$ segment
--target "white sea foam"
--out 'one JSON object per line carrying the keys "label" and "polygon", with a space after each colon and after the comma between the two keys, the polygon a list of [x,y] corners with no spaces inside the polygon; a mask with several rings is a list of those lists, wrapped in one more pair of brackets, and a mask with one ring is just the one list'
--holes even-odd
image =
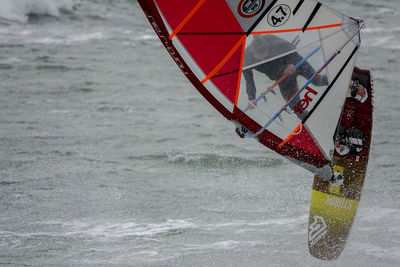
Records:
{"label": "white sea foam", "polygon": [[367,28],[363,29],[363,33],[371,34],[382,33],[396,33],[400,32],[400,28],[398,27],[392,27],[388,28],[380,27],[365,27]]}
{"label": "white sea foam", "polygon": [[361,211],[359,213],[362,220],[373,223],[376,223],[383,220],[388,220],[385,218],[393,218],[394,215],[398,214],[398,211],[400,211],[396,209],[384,208],[380,208],[378,209],[359,210]]}
{"label": "white sea foam", "polygon": [[49,45],[54,44],[62,44],[67,45],[75,43],[82,43],[99,40],[103,40],[108,38],[108,37],[105,33],[98,31],[98,32],[73,33],[69,32],[65,32],[65,36],[59,36],[55,34],[50,36],[32,38],[31,43],[41,44]]}
{"label": "white sea foam", "polygon": [[381,36],[377,36],[377,33],[373,33],[373,35],[372,40],[371,40],[368,42],[364,42],[363,46],[368,47],[374,47],[384,49],[398,50],[400,47],[398,43],[397,39],[395,35],[388,35],[388,34]]}
{"label": "white sea foam", "polygon": [[140,36],[136,39],[143,40],[157,40],[157,36],[154,34],[144,34]]}
{"label": "white sea foam", "polygon": [[168,160],[172,162],[178,162],[182,161],[185,162],[189,162],[198,161],[202,159],[202,155],[198,154],[192,154],[174,153],[170,153],[172,154],[168,154]]}
{"label": "white sea foam", "polygon": [[400,260],[400,247],[384,247],[369,243],[353,242],[349,244],[350,249],[358,250],[367,255],[372,256],[378,258],[382,258]]}
{"label": "white sea foam", "polygon": [[229,240],[225,240],[227,241],[222,241],[213,243],[203,244],[188,244],[186,250],[197,250],[202,249],[200,250],[210,249],[225,250],[230,249],[234,249],[239,247],[243,247],[256,246],[262,244],[262,242],[260,241],[243,241]]}
{"label": "white sea foam", "polygon": [[0,0],[0,20],[7,21],[14,21],[22,23],[27,23],[29,14],[44,15],[48,15],[57,17],[60,16],[60,10],[72,10],[73,5],[72,0]]}
{"label": "white sea foam", "polygon": [[[273,219],[265,221],[255,222],[248,222],[242,221],[226,223],[222,223],[198,225],[192,222],[184,220],[167,220],[166,222],[154,223],[120,222],[91,222],[83,221],[61,222],[57,221],[39,222],[34,224],[43,225],[54,226],[63,228],[62,236],[84,235],[96,237],[114,238],[129,237],[150,237],[161,234],[165,234],[178,232],[190,229],[195,229],[208,231],[212,231],[224,229],[236,229],[240,232],[250,231],[260,227],[279,227],[283,226],[292,228],[299,224],[306,224],[308,216],[308,214],[305,214],[298,217],[289,218]],[[26,234],[29,235],[61,235],[58,231],[56,232],[34,233]],[[218,244],[224,246],[228,244]]]}
{"label": "white sea foam", "polygon": [[398,13],[396,9],[388,7],[381,7],[383,8],[379,8],[377,11],[378,13],[388,15],[397,15]]}
{"label": "white sea foam", "polygon": [[36,224],[53,225],[59,225],[64,229],[63,236],[81,235],[85,235],[97,237],[117,238],[133,236],[140,237],[150,237],[159,234],[165,234],[173,232],[196,227],[193,223],[183,220],[169,220],[163,223],[158,223],[142,224],[134,222],[121,222],[117,223],[113,222],[87,222],[83,221],[67,222],[59,222],[55,221],[51,222],[40,222]]}
{"label": "white sea foam", "polygon": [[297,224],[303,224],[307,223],[308,219],[308,214],[304,214],[297,217],[287,218],[271,219],[266,221],[256,222],[240,222],[224,223],[212,225],[208,225],[208,229],[219,228],[223,228],[227,227],[231,228],[238,227],[240,228],[245,227],[256,227],[277,226],[284,226],[291,227]]}
{"label": "white sea foam", "polygon": [[386,46],[387,49],[396,50],[400,50],[400,44],[396,43],[397,44],[390,44]]}

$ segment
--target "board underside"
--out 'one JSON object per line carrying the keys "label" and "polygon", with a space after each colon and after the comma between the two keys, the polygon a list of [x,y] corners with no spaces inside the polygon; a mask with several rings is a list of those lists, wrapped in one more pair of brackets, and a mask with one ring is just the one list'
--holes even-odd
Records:
{"label": "board underside", "polygon": [[[313,184],[310,205],[310,210],[308,234],[308,242],[310,254],[319,259],[326,260],[334,260],[339,257],[344,248],[354,220],[359,203],[366,174],[371,139],[372,119],[372,83],[369,72],[357,69],[355,69],[355,74],[359,76],[361,82],[367,89],[370,99],[361,105],[362,109],[354,110],[360,112],[367,112],[366,117],[369,123],[366,134],[366,140],[364,148],[359,154],[348,155],[342,156],[337,153],[334,154],[332,161],[334,171],[342,174],[344,179],[342,186],[334,186],[328,181],[324,181],[315,176]],[[357,118],[354,118],[354,124],[357,124]],[[352,105],[352,103],[346,102],[346,105]]]}

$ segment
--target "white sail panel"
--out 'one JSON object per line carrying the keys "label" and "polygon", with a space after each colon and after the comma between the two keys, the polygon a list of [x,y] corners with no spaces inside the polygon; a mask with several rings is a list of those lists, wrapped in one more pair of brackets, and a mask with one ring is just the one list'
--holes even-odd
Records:
{"label": "white sail panel", "polygon": [[[348,89],[351,71],[356,55],[352,55],[353,59],[346,63],[358,43],[350,41],[358,29],[349,32],[344,30],[343,23],[345,16],[324,6],[311,1],[304,1],[295,14],[291,13],[298,5],[299,1],[279,0],[254,29],[248,38],[244,55],[243,74],[239,95],[238,106],[251,118],[266,129],[282,139],[286,138],[305,118],[318,102],[318,110],[308,117],[305,128],[322,154],[327,158],[333,146],[333,136]],[[291,73],[287,69],[288,65],[296,66],[295,72]],[[275,87],[271,91],[268,87]]]}
{"label": "white sail panel", "polygon": [[[348,90],[342,90],[348,88],[349,83],[356,58],[355,54],[335,83],[335,84],[321,103],[318,108],[318,111],[314,112],[307,121],[306,125],[314,137],[318,142],[325,155],[330,157],[334,146],[334,142],[333,137],[335,132],[338,119],[340,117],[343,106]],[[350,51],[352,47],[350,46],[343,49],[343,55],[348,55],[353,51]],[[344,57],[342,62],[345,60]]]}
{"label": "white sail panel", "polygon": [[[287,30],[300,33],[318,3],[311,0],[305,0],[297,10],[295,14],[293,13],[300,1],[295,0],[278,0],[270,11],[266,15],[260,23],[254,28],[253,32],[275,32]],[[308,26],[310,28],[324,26],[332,26],[342,23],[342,15],[331,9],[321,5],[317,13]],[[324,18],[321,20],[317,19],[319,18]]]}

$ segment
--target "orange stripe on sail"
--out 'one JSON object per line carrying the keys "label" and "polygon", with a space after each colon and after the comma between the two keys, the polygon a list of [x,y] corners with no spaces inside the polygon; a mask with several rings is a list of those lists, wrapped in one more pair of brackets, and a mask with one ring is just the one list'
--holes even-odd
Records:
{"label": "orange stripe on sail", "polygon": [[338,24],[334,24],[322,26],[310,27],[306,29],[307,30],[305,31],[310,30],[324,29],[327,28],[340,27],[343,25],[340,23]]}
{"label": "orange stripe on sail", "polygon": [[234,105],[237,106],[239,94],[240,88],[241,78],[243,65],[245,49],[245,42],[243,42],[242,49],[241,61],[238,74],[238,80],[235,99]]}
{"label": "orange stripe on sail", "polygon": [[[251,35],[260,34],[269,34],[280,33],[291,32],[302,31],[302,28],[297,28],[293,29],[280,30],[270,31],[264,31],[252,32]],[[329,25],[319,26],[314,27],[310,27],[306,29],[306,31],[313,30],[323,29],[328,28],[339,27],[343,25],[341,24],[333,24]]]}
{"label": "orange stripe on sail", "polygon": [[300,123],[293,131],[290,135],[283,140],[278,146],[278,147],[282,147],[284,145],[292,139],[294,135],[296,135],[300,133],[302,129],[302,123]]}
{"label": "orange stripe on sail", "polygon": [[243,36],[239,41],[230,51],[219,63],[201,82],[203,84],[205,83],[211,78],[215,75],[215,73],[219,71],[222,67],[232,56],[242,44],[246,39],[246,35],[243,35]]}
{"label": "orange stripe on sail", "polygon": [[170,40],[172,40],[175,36],[187,23],[199,9],[204,3],[207,0],[200,0],[197,4],[191,11],[178,26],[172,33],[169,37]]}

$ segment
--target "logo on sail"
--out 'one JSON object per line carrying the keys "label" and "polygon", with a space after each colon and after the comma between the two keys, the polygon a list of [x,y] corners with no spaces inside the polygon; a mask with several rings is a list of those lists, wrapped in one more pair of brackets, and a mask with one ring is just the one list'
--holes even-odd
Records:
{"label": "logo on sail", "polygon": [[308,241],[309,239],[310,246],[313,246],[327,234],[327,226],[325,221],[322,216],[315,215],[314,217],[314,221],[309,227],[309,236]]}
{"label": "logo on sail", "polygon": [[241,0],[238,7],[238,13],[243,17],[248,18],[256,16],[263,8],[265,3],[265,0]]}
{"label": "logo on sail", "polygon": [[319,94],[314,90],[308,86],[306,87],[307,91],[304,96],[304,98],[300,100],[294,109],[294,111],[301,115],[307,109],[309,105],[313,100],[309,95],[310,93],[314,95],[315,95]]}

